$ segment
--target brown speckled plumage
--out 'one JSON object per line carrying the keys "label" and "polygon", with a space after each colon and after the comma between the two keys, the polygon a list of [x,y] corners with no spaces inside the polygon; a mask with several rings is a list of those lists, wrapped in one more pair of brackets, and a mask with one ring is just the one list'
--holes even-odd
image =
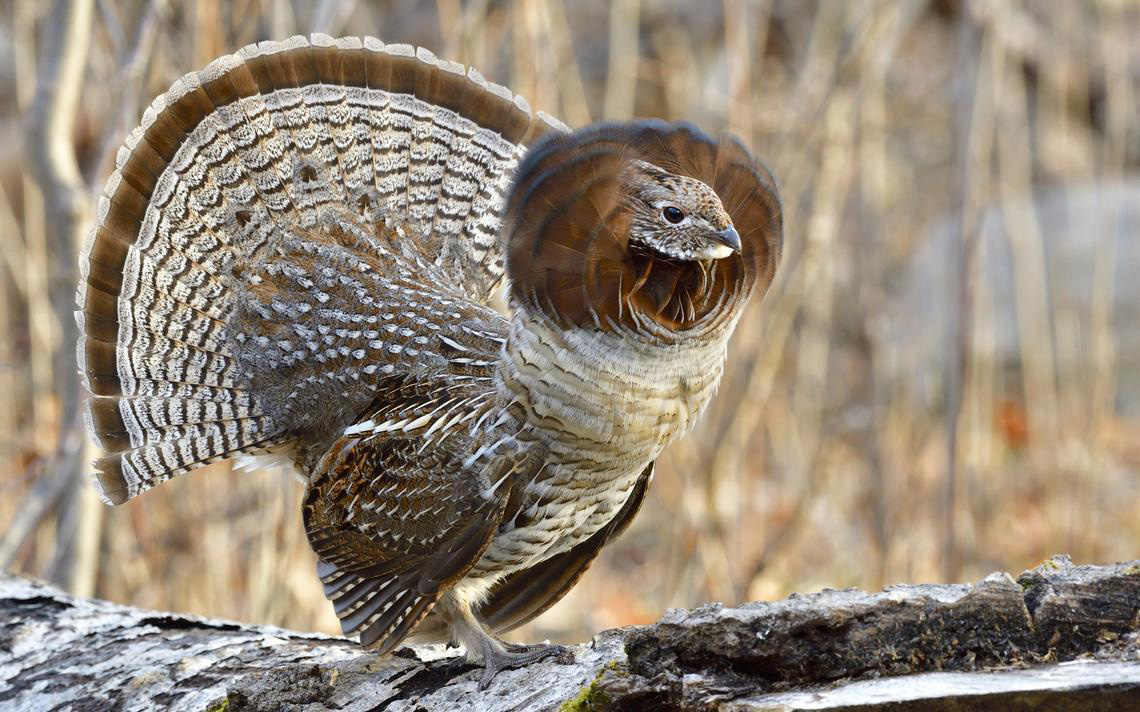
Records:
{"label": "brown speckled plumage", "polygon": [[[649,121],[588,127],[573,133],[476,73],[405,46],[317,36],[248,47],[182,79],[154,103],[120,152],[81,264],[79,349],[93,435],[105,451],[96,480],[104,497],[116,505],[179,473],[218,459],[273,451],[290,455],[307,481],[303,518],[325,588],[346,632],[385,652],[411,635],[451,638],[494,671],[546,653],[508,647],[492,635],[530,620],[558,600],[637,512],[660,450],[692,425],[718,386],[728,339],[750,294],[770,284],[781,249],[780,205],[771,177],[737,140],[711,140],[692,126]],[[509,316],[489,306],[505,275]]]}

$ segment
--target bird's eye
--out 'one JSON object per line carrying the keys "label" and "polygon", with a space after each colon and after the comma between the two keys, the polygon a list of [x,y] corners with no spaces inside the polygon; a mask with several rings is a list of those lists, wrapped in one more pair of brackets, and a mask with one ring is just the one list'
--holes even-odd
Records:
{"label": "bird's eye", "polygon": [[666,206],[662,212],[664,218],[670,223],[677,224],[681,222],[685,217],[685,212],[674,206]]}

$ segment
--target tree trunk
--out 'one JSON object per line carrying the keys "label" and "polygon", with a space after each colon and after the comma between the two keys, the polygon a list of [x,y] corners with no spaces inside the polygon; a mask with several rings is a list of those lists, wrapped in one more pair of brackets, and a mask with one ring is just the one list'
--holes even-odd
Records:
{"label": "tree trunk", "polygon": [[485,693],[478,690],[479,671],[438,646],[410,646],[382,659],[343,639],[125,607],[101,601],[72,598],[56,589],[14,576],[0,576],[0,704],[6,710],[329,710],[729,709],[734,710],[857,709],[925,710],[1140,709],[1140,561],[1112,566],[1075,566],[1065,557],[1056,557],[1015,579],[1001,572],[972,585],[901,585],[873,595],[851,590],[792,596],[784,601],[669,611],[659,623],[600,632],[592,643],[573,646],[570,657],[500,674]]}

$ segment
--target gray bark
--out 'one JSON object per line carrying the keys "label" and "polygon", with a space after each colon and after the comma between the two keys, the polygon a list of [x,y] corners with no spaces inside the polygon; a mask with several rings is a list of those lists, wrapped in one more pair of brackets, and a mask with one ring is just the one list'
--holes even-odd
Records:
{"label": "gray bark", "polygon": [[19,710],[346,710],[724,709],[734,710],[855,709],[1140,709],[1140,561],[1110,566],[1073,566],[1067,557],[1056,557],[1016,578],[1000,572],[975,584],[894,586],[874,595],[852,590],[793,596],[783,601],[669,611],[659,623],[601,632],[592,643],[573,646],[567,658],[502,673],[485,693],[478,690],[479,671],[438,646],[416,646],[381,659],[344,639],[124,607],[102,601],[73,598],[56,589],[15,576],[0,576],[0,708]]}

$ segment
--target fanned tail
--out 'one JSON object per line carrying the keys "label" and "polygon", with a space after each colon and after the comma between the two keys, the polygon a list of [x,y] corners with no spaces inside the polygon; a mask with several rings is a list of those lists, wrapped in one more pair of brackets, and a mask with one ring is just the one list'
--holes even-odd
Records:
{"label": "fanned tail", "polygon": [[92,434],[107,454],[96,462],[101,496],[117,505],[171,477],[212,461],[284,445],[295,437],[268,408],[235,358],[229,332],[243,271],[287,237],[312,229],[332,214],[366,225],[399,225],[409,236],[399,249],[436,270],[471,299],[486,301],[503,273],[500,224],[507,189],[516,164],[531,140],[564,126],[544,115],[533,116],[523,100],[458,64],[440,61],[425,50],[352,38],[338,40],[316,35],[250,45],[180,79],[150,106],[121,149],[98,208],[97,221],[82,252],[77,318],[82,334],[78,346],[81,377],[92,394],[86,415]]}

